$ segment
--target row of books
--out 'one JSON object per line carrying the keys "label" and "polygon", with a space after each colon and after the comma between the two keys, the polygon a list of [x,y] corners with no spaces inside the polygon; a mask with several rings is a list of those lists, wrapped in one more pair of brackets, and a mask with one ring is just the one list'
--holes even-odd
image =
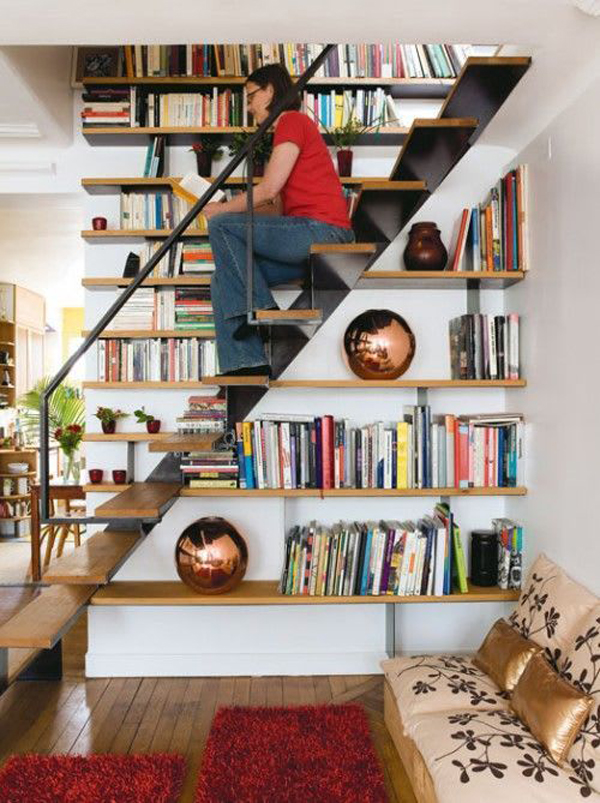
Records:
{"label": "row of books", "polygon": [[498,586],[503,589],[510,588],[517,589],[521,588],[522,574],[523,529],[521,525],[507,518],[492,519],[492,526],[497,536],[498,542]]}
{"label": "row of books", "polygon": [[98,340],[98,381],[114,382],[181,381],[198,381],[205,375],[214,375],[219,372],[215,341],[196,338],[181,338],[128,339],[120,338]]}
{"label": "row of books", "polygon": [[520,315],[512,313],[508,315],[466,314],[450,320],[449,327],[450,361],[452,379],[463,380],[509,380],[518,379],[520,375],[519,348],[519,337]]}
{"label": "row of books", "polygon": [[[206,240],[193,240],[179,241],[169,252],[166,256],[162,258],[153,270],[151,276],[155,278],[163,278],[184,275],[208,275],[214,272],[215,266],[210,241]],[[147,264],[150,259],[163,244],[159,242],[153,242],[144,244],[140,252],[140,263],[142,267]]]}
{"label": "row of books", "polygon": [[[427,515],[417,521],[395,521],[339,522],[329,527],[312,522],[306,526],[294,526],[286,536],[283,565],[279,589],[285,595],[331,596],[444,596],[457,591],[464,594],[468,591],[466,566],[460,531],[447,505],[439,503],[431,517]],[[453,586],[453,575],[456,579],[456,590]]]}
{"label": "row of books", "polygon": [[166,138],[163,134],[152,137],[147,147],[144,167],[143,176],[155,178],[164,176],[166,171]]}
{"label": "row of books", "polygon": [[383,127],[390,125],[398,125],[397,111],[391,94],[379,86],[375,89],[363,89],[338,91],[334,90],[316,93],[305,91],[302,96],[301,111],[307,114],[317,123],[328,128],[344,126],[352,117],[361,124],[366,126],[377,124]]}
{"label": "row of books", "polygon": [[352,427],[348,419],[336,420],[330,414],[321,417],[268,414],[254,421],[246,421],[235,425],[240,461],[240,487],[266,489],[324,488],[378,488],[382,489],[500,487],[523,486],[523,418],[518,414],[476,415],[432,415],[429,405],[404,406],[403,420],[386,425],[382,422]]}
{"label": "row of books", "polygon": [[[323,44],[273,43],[212,45],[206,44],[174,45],[142,45],[124,46],[124,72],[131,77],[162,76],[202,77],[219,76],[245,76],[264,64],[280,62],[286,66],[291,75],[300,76],[323,50]],[[432,77],[437,76],[454,77],[460,70],[470,52],[470,45],[420,45],[388,44],[339,44],[316,73],[318,77]]]}
{"label": "row of books", "polygon": [[483,204],[463,211],[459,222],[454,255],[450,264],[450,269],[456,271],[464,270],[483,271],[526,271],[529,267],[528,242],[528,172],[527,165],[519,165],[515,170],[511,170],[492,188]]}
{"label": "row of books", "polygon": [[117,314],[111,323],[111,328],[117,330],[135,330],[148,331],[157,329],[164,330],[212,330],[214,326],[213,310],[210,298],[210,287],[151,288],[140,287]]}
{"label": "row of books", "polygon": [[[128,192],[122,192],[120,196],[120,229],[125,230],[154,229],[171,229],[183,219],[190,209],[188,202],[174,193],[157,191],[144,193]],[[199,229],[205,229],[203,219],[199,214],[190,224],[188,228]]]}

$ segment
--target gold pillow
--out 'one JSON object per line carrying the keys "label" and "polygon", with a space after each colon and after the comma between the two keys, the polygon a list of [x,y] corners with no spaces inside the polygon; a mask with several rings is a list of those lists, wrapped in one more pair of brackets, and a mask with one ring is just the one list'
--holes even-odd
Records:
{"label": "gold pillow", "polygon": [[557,675],[542,655],[538,654],[531,659],[514,690],[510,706],[559,766],[566,759],[570,749],[593,704],[592,698],[579,691]]}
{"label": "gold pillow", "polygon": [[541,647],[533,642],[526,639],[515,630],[502,618],[495,622],[478,651],[473,658],[474,665],[489,675],[500,688],[506,691],[512,691],[532,657],[542,651]]}

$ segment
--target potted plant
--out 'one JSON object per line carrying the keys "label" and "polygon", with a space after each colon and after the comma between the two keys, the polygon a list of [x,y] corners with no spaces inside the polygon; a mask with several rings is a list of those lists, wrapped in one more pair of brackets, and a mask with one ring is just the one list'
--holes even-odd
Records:
{"label": "potted plant", "polygon": [[58,443],[65,458],[63,469],[63,481],[67,484],[79,484],[80,474],[80,465],[78,457],[78,451],[83,435],[83,427],[78,424],[69,424],[64,427],[57,428],[54,432],[54,438]]}
{"label": "potted plant", "polygon": [[[258,141],[253,149],[254,167],[253,172],[255,176],[260,176],[264,175],[264,168],[271,155],[273,138],[271,133],[265,133]],[[248,140],[255,132],[250,130],[234,133],[231,145],[229,147],[229,156],[236,156]]]}
{"label": "potted plant", "polygon": [[99,406],[95,414],[94,415],[101,421],[102,431],[106,434],[111,434],[115,432],[117,420],[129,415],[118,409],[114,410],[112,408]]}
{"label": "potted plant", "polygon": [[146,423],[146,428],[148,433],[154,434],[160,432],[161,420],[157,419],[152,415],[145,412],[145,409],[142,405],[141,409],[135,410],[134,413],[136,417],[137,423]]}
{"label": "potted plant", "polygon": [[343,124],[336,126],[327,126],[317,117],[318,122],[330,137],[336,150],[338,169],[338,174],[342,177],[348,177],[352,175],[352,161],[353,155],[352,148],[357,142],[360,136],[371,131],[378,131],[383,122],[383,116],[378,117],[373,124],[366,125],[360,122],[355,115],[355,110],[353,105],[349,110],[344,109]]}
{"label": "potted plant", "polygon": [[196,154],[198,175],[206,177],[211,177],[212,161],[220,159],[223,153],[223,147],[220,145],[218,137],[206,134],[199,137],[199,141],[192,144],[191,150]]}

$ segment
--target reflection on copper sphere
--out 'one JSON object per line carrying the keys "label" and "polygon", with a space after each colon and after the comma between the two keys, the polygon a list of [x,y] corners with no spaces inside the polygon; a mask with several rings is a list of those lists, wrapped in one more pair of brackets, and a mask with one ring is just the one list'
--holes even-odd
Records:
{"label": "reflection on copper sphere", "polygon": [[398,378],[409,368],[415,352],[415,338],[409,326],[402,316],[390,310],[367,310],[352,321],[345,332],[343,356],[348,367],[359,377],[366,380],[392,380]]}
{"label": "reflection on copper sphere", "polygon": [[230,591],[240,583],[246,572],[248,553],[246,542],[234,527],[222,517],[204,517],[194,522],[185,529],[177,541],[175,552],[176,566],[180,578],[195,591],[205,594],[216,594]]}

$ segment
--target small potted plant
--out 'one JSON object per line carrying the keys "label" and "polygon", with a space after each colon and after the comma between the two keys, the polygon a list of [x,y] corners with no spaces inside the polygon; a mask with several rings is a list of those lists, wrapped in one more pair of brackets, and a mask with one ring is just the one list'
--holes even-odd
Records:
{"label": "small potted plant", "polygon": [[[254,176],[263,176],[265,166],[271,155],[273,138],[271,133],[265,133],[258,141],[253,150],[254,167],[253,172]],[[248,130],[234,133],[231,145],[229,147],[229,156],[235,156],[244,147],[248,140],[255,132]]]}
{"label": "small potted plant", "polygon": [[317,118],[318,122],[331,139],[336,151],[338,167],[338,173],[340,177],[350,177],[352,173],[353,147],[362,135],[371,131],[378,131],[383,121],[383,117],[377,118],[373,124],[366,125],[361,123],[355,115],[354,107],[344,111],[344,122],[337,126],[327,126]]}
{"label": "small potted plant", "polygon": [[145,412],[145,409],[142,405],[141,409],[135,410],[134,414],[136,417],[137,423],[146,423],[146,428],[148,433],[153,434],[160,432],[161,420],[157,419],[152,415]]}
{"label": "small potted plant", "polygon": [[199,141],[192,144],[191,150],[196,154],[198,175],[206,177],[211,177],[212,161],[216,161],[220,159],[223,153],[223,148],[219,143],[218,136],[205,134],[199,136]]}
{"label": "small potted plant", "polygon": [[112,408],[99,406],[95,414],[94,415],[101,421],[102,431],[106,434],[111,434],[115,432],[117,420],[128,416],[128,414],[118,409],[114,410]]}

